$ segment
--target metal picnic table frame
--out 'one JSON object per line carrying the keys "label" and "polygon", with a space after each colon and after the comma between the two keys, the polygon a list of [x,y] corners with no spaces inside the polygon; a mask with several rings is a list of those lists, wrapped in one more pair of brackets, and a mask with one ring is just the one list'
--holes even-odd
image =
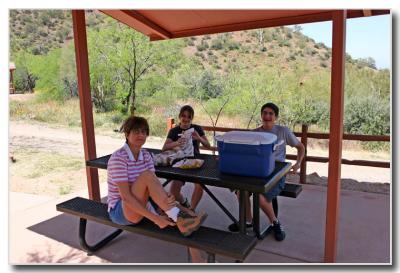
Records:
{"label": "metal picnic table frame", "polygon": [[[155,167],[155,173],[158,177],[172,180],[178,180],[195,183],[199,183],[207,193],[233,222],[239,225],[239,233],[246,234],[246,229],[245,225],[246,219],[246,197],[249,193],[253,193],[253,230],[258,239],[263,239],[268,233],[268,227],[262,231],[260,230],[259,193],[266,193],[275,186],[289,171],[291,167],[291,163],[287,162],[276,162],[274,171],[268,177],[264,178],[244,176],[232,175],[221,173],[218,169],[218,161],[215,155],[205,154],[200,154],[195,157],[205,160],[203,166],[197,169],[184,169],[169,167]],[[206,186],[206,185],[231,189],[239,191],[239,221],[234,217]],[[86,161],[87,167],[107,169],[108,161],[111,155],[107,155],[96,159]],[[159,149],[146,149],[150,152],[155,154],[160,153]]]}

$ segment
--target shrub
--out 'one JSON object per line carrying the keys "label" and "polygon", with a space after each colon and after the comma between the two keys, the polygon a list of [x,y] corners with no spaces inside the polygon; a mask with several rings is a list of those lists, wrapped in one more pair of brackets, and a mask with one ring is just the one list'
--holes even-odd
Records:
{"label": "shrub", "polygon": [[203,51],[208,48],[209,48],[209,46],[207,42],[203,41],[202,40],[201,44],[197,45],[197,50],[199,51]]}
{"label": "shrub", "polygon": [[212,40],[211,44],[211,48],[217,50],[221,50],[223,47],[223,41],[221,39],[217,38],[213,40]]}
{"label": "shrub", "polygon": [[18,61],[16,65],[17,67],[14,73],[14,78],[15,88],[17,91],[28,92],[33,92],[34,89],[36,85],[36,81],[38,80],[38,76],[33,73],[30,68],[29,65],[27,65],[23,62]]}
{"label": "shrub", "polygon": [[48,35],[48,34],[45,30],[41,29],[40,31],[39,29],[39,35],[43,37],[47,37]]}
{"label": "shrub", "polygon": [[197,50],[200,51],[204,51],[207,47],[206,48],[205,44],[202,43],[202,44],[196,46]]}
{"label": "shrub", "polygon": [[25,32],[29,34],[32,34],[36,32],[36,27],[31,23],[29,23],[25,25]]}
{"label": "shrub", "polygon": [[205,59],[205,55],[204,54],[200,52],[196,52],[195,55],[196,56],[202,58],[204,60]]}
{"label": "shrub", "polygon": [[[353,97],[347,100],[345,104],[344,127],[344,131],[347,133],[358,134],[381,135],[390,135],[390,102],[373,96],[365,96],[363,97]],[[388,146],[386,143],[363,142],[362,146],[367,149],[372,150],[379,150]]]}
{"label": "shrub", "polygon": [[233,41],[231,41],[227,43],[227,46],[229,50],[236,50],[240,48],[238,47],[240,47],[238,43]]}

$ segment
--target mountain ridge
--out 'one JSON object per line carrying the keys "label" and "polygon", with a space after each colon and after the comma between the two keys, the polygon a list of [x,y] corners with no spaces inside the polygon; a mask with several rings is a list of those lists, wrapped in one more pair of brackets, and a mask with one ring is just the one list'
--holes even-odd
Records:
{"label": "mountain ridge", "polygon": [[[296,61],[308,64],[308,68],[313,70],[322,69],[330,69],[331,55],[331,49],[322,43],[316,43],[313,39],[302,34],[299,26],[292,27],[278,27],[199,36],[184,38],[186,46],[183,50],[186,55],[197,57],[205,68],[211,67],[222,71],[232,64],[240,62],[246,69],[269,62],[284,69],[293,69],[292,64]],[[44,55],[53,49],[58,48],[73,38],[71,12],[67,10],[10,10],[10,49],[11,56],[15,53],[22,50],[35,55]],[[101,27],[106,26],[106,15],[96,10],[87,10],[86,15],[86,26],[101,31]],[[354,59],[346,53],[346,62],[361,68],[368,68],[377,70],[375,60],[371,58]]]}

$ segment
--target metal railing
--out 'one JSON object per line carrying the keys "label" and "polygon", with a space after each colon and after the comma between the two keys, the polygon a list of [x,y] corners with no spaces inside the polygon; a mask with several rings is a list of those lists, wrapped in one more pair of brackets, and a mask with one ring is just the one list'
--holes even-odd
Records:
{"label": "metal railing", "polygon": [[[316,162],[325,163],[329,161],[329,157],[311,156],[307,156],[307,144],[309,138],[320,139],[329,139],[329,134],[325,133],[312,133],[308,132],[308,125],[303,124],[301,132],[294,132],[296,137],[300,137],[300,141],[301,141],[305,148],[305,153],[304,158],[301,164],[300,171],[300,183],[306,183],[306,176],[307,162]],[[343,140],[362,141],[367,141],[390,142],[390,136],[382,135],[365,135],[347,134],[343,134]],[[390,162],[384,161],[356,160],[342,159],[342,164],[364,166],[386,168],[390,168]],[[205,131],[218,132],[226,132],[234,130],[239,131],[251,131],[248,129],[206,126],[201,126]],[[167,131],[175,126],[173,118],[167,118]],[[213,146],[210,148],[200,146],[200,149],[206,150],[217,151],[217,147]],[[287,154],[285,158],[292,160],[296,160],[297,156],[292,154]]]}

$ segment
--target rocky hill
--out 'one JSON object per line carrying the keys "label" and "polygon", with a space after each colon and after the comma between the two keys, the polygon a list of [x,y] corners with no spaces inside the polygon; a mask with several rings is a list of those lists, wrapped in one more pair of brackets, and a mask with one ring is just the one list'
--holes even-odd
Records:
{"label": "rocky hill", "polygon": [[[299,26],[293,27],[281,27],[261,29],[185,38],[186,46],[183,51],[188,55],[197,57],[204,67],[211,67],[223,71],[234,65],[240,65],[247,69],[263,64],[271,64],[288,70],[293,63],[306,63],[309,69],[330,69],[331,49],[322,43],[317,43],[312,39],[302,34]],[[59,47],[73,37],[72,30],[71,10],[10,10],[9,24],[10,30],[10,42],[11,54],[21,50],[37,55],[47,54],[51,50]],[[105,22],[107,16],[97,11],[87,11],[86,23],[89,28],[99,29]],[[348,54],[346,62],[355,64],[360,68],[366,67],[376,69],[375,62],[372,58],[354,60]]]}
{"label": "rocky hill", "polygon": [[[10,10],[9,15],[10,41],[10,46],[11,52],[16,52],[22,50],[37,55],[47,54],[52,49],[61,47],[64,42],[73,38],[71,11],[69,10]],[[88,11],[86,21],[88,27],[98,27],[102,24],[104,17],[100,12]]]}

